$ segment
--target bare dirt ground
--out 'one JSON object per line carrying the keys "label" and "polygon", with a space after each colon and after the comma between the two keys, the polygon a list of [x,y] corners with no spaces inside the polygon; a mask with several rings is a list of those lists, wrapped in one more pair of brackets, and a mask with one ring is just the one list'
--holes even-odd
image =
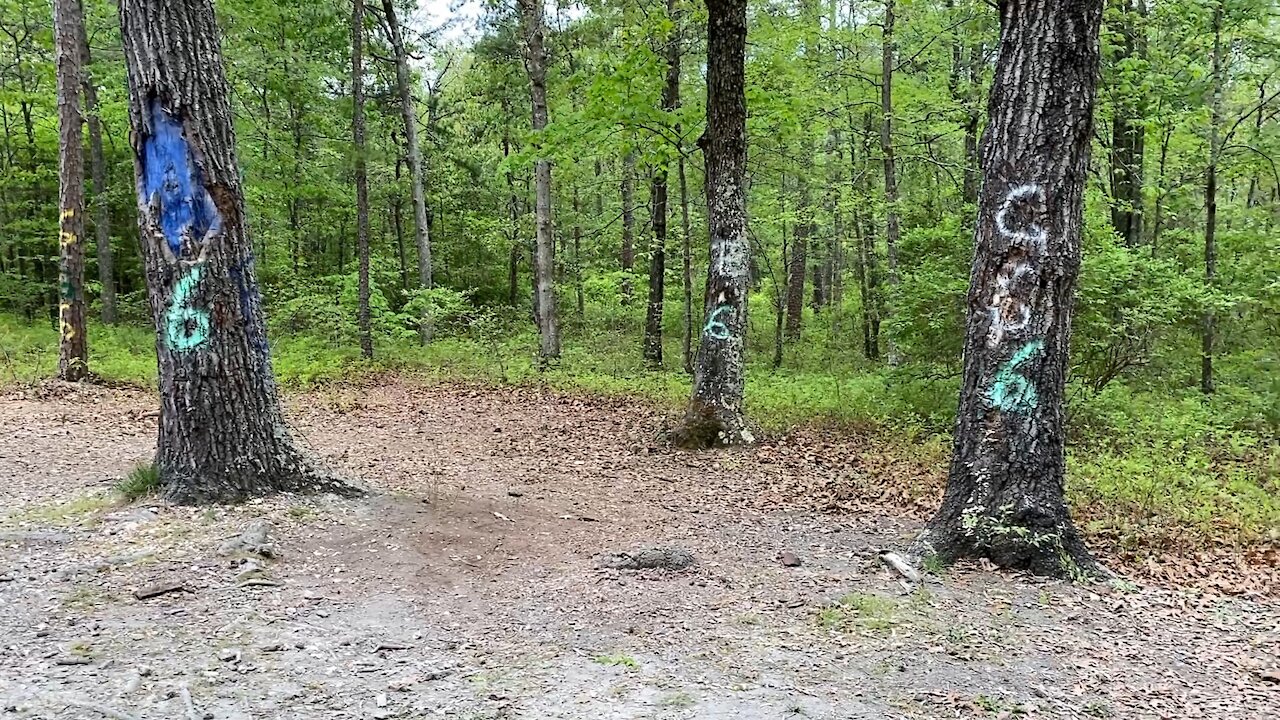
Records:
{"label": "bare dirt ground", "polygon": [[[377,387],[325,390],[291,397],[293,428],[333,468],[364,480],[378,494],[363,500],[281,497],[234,507],[199,509],[110,503],[108,487],[153,452],[155,399],[146,391],[50,386],[11,392],[0,401],[0,694],[5,718],[571,718],[824,718],[1280,718],[1280,611],[1271,603],[1133,585],[1079,587],[1003,575],[978,567],[950,569],[910,592],[876,562],[876,549],[900,546],[915,526],[891,513],[812,514],[768,499],[782,472],[824,473],[840,460],[816,454],[781,470],[767,448],[693,455],[666,449],[656,438],[665,418],[643,408],[527,390],[484,390],[389,381]],[[687,548],[698,563],[684,572],[601,570],[597,555],[655,545]],[[260,518],[271,522],[272,561],[220,555],[220,545]],[[158,582],[185,588],[140,601],[134,592]],[[786,568],[777,557],[794,552],[804,564]]]}

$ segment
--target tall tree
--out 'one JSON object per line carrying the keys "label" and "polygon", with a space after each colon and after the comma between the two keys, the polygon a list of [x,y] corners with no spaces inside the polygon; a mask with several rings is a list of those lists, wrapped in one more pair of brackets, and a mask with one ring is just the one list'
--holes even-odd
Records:
{"label": "tall tree", "polygon": [[370,238],[364,85],[363,51],[365,6],[364,0],[353,0],[351,28],[352,132],[355,161],[354,176],[356,195],[357,223],[357,248],[359,267],[358,329],[362,356],[367,359],[373,358],[370,299]]}
{"label": "tall tree", "polygon": [[794,342],[800,338],[803,313],[805,284],[808,270],[808,242],[812,227],[811,214],[811,196],[809,176],[812,172],[811,151],[807,139],[802,145],[801,169],[797,176],[797,195],[796,220],[793,231],[791,247],[786,264],[786,338]]}
{"label": "tall tree", "polygon": [[705,156],[710,253],[704,305],[705,319],[695,365],[692,396],[683,425],[673,436],[679,444],[689,447],[750,443],[755,441],[745,422],[742,403],[745,378],[745,338],[747,306],[749,248],[746,227],[745,185],[747,152],[746,133],[745,56],[747,29],[746,0],[705,0],[708,13],[707,48],[707,125],[699,144]]}
{"label": "tall tree", "polygon": [[[893,80],[896,62],[895,28],[896,20],[896,9],[895,0],[886,0],[882,28],[882,53],[881,98],[882,119],[880,136],[883,162],[886,215],[886,230],[885,237],[887,256],[888,280],[891,294],[890,299],[896,294],[900,281],[898,265],[898,245],[900,237],[900,228],[898,202],[898,180],[893,132]],[[895,340],[891,333],[888,339],[888,360],[890,365],[897,365],[900,360]],[[892,303],[889,308],[892,316]]]}
{"label": "tall tree", "polygon": [[[388,32],[396,62],[396,77],[402,118],[405,131],[405,154],[410,169],[412,198],[414,209],[416,246],[418,251],[418,271],[420,288],[427,289],[433,288],[431,242],[424,188],[425,183],[417,130],[417,117],[411,85],[407,51],[394,5],[394,0],[382,0]],[[430,341],[431,319],[427,317],[422,320],[421,335],[424,342]]]}
{"label": "tall tree", "polygon": [[[536,300],[535,307],[540,334],[540,364],[544,366],[560,358],[560,340],[554,284],[554,245],[551,203],[551,165],[544,148],[540,147],[535,166],[535,210],[536,232],[534,279]],[[548,123],[546,76],[547,57],[544,34],[545,30],[543,6],[541,0],[518,0],[524,44],[524,60],[529,81],[532,110],[532,127],[540,143],[545,142],[541,135]]]}
{"label": "tall tree", "polygon": [[623,159],[620,189],[622,212],[622,235],[619,259],[620,267],[623,274],[622,283],[622,303],[627,306],[632,302],[634,290],[633,279],[635,252],[635,224],[634,201],[635,152],[628,151]]}
{"label": "tall tree", "polygon": [[82,118],[79,92],[82,78],[82,56],[81,39],[84,23],[79,0],[54,0],[54,28],[56,51],[59,140],[59,207],[60,211],[59,314],[60,337],[58,371],[59,378],[69,381],[80,381],[88,375],[88,363],[84,282],[84,171],[82,141]]}
{"label": "tall tree", "polygon": [[694,371],[693,356],[693,329],[694,321],[692,301],[693,287],[691,232],[688,192],[685,165],[684,151],[681,147],[678,162],[678,172],[681,207],[682,237],[682,301],[684,318],[682,344],[683,367],[686,373],[692,375]]}
{"label": "tall tree", "polygon": [[[653,226],[653,242],[650,248],[649,283],[643,348],[644,360],[652,366],[660,368],[663,363],[663,343],[662,330],[665,292],[666,252],[668,229],[668,165],[664,159],[654,173],[651,185],[651,195]],[[666,61],[666,73],[661,102],[664,113],[673,113],[679,106],[681,60],[680,23],[677,14],[677,0],[667,0],[667,19],[671,24],[663,53]]]}
{"label": "tall tree", "polygon": [[138,202],[139,231],[152,313],[157,330],[157,353],[161,406],[156,461],[165,498],[180,503],[231,502],[279,491],[356,491],[320,470],[294,445],[283,417],[272,372],[261,299],[255,274],[218,30],[211,0],[119,0],[121,31],[129,84],[129,110]]}
{"label": "tall tree", "polygon": [[106,190],[106,165],[97,92],[91,69],[91,55],[86,27],[81,9],[80,35],[79,42],[82,52],[82,89],[84,94],[85,114],[90,140],[90,172],[93,184],[93,219],[100,286],[101,320],[104,324],[116,323],[117,317],[113,254],[110,239],[110,205]]}
{"label": "tall tree", "polygon": [[[1215,288],[1217,277],[1217,214],[1218,168],[1221,156],[1223,115],[1223,98],[1226,82],[1226,49],[1223,45],[1224,0],[1217,0],[1214,5],[1212,19],[1213,39],[1209,137],[1209,155],[1205,176],[1205,187],[1204,274],[1205,287],[1211,291]],[[1209,395],[1215,393],[1214,369],[1213,365],[1217,326],[1217,319],[1214,310],[1210,308],[1203,313],[1201,332],[1202,343],[1200,388],[1202,393]]]}
{"label": "tall tree", "polygon": [[1099,56],[1098,40],[1103,0],[1007,0],[1000,4],[1001,42],[988,108],[990,121],[983,138],[983,177],[967,306],[963,378],[951,465],[943,504],[914,547],[948,561],[964,556],[986,557],[1006,567],[1059,576],[1096,572],[1097,567],[1071,521],[1064,499],[1065,383],[1074,291],[1080,264],[1084,188],[1086,184]]}
{"label": "tall tree", "polygon": [[1113,63],[1114,92],[1110,173],[1112,200],[1111,216],[1113,228],[1130,248],[1141,244],[1143,233],[1143,171],[1145,148],[1145,91],[1140,80],[1147,72],[1141,65],[1145,59],[1145,0],[1122,0],[1116,29],[1119,39]]}

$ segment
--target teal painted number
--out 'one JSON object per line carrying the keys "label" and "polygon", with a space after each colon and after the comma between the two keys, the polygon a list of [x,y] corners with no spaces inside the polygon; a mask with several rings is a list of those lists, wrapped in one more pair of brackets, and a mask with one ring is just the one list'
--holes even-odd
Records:
{"label": "teal painted number", "polygon": [[1038,395],[1032,382],[1016,371],[1043,348],[1043,340],[1035,340],[1022,347],[1013,357],[1000,368],[988,393],[988,399],[993,407],[1005,412],[1023,412],[1034,409],[1038,404]]}
{"label": "teal painted number", "polygon": [[728,305],[722,305],[714,310],[709,317],[707,322],[704,328],[704,332],[708,337],[719,340],[727,340],[730,336],[729,329],[723,320],[719,319],[722,314],[732,311],[732,306]]}
{"label": "teal painted number", "polygon": [[191,272],[177,283],[170,308],[166,317],[166,337],[169,347],[176,352],[185,352],[197,348],[207,340],[210,332],[210,318],[208,312],[187,306],[191,297],[202,276],[202,268],[198,266],[192,268]]}

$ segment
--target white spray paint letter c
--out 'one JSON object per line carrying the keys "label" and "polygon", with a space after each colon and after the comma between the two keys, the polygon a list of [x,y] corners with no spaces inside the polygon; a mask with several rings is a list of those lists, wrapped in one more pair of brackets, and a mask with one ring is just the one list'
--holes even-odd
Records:
{"label": "white spray paint letter c", "polygon": [[1029,183],[1014,187],[1007,195],[995,217],[995,223],[998,231],[1006,237],[1034,245],[1035,249],[1041,252],[1045,250],[1047,235],[1043,227],[1037,223],[1032,222],[1025,229],[1016,230],[1009,227],[1007,221],[1008,214],[1019,200],[1033,196],[1043,205],[1045,201],[1045,193],[1041,184]]}

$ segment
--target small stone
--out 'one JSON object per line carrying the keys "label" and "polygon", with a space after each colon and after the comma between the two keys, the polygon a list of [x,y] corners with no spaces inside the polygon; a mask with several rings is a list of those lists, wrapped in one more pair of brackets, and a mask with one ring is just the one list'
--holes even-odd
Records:
{"label": "small stone", "polygon": [[388,698],[385,693],[381,693],[375,696],[375,703],[377,707],[382,708],[388,706]]}
{"label": "small stone", "polygon": [[516,498],[522,497],[525,494],[519,490],[508,490],[507,493],[508,496]]}
{"label": "small stone", "polygon": [[224,662],[238,661],[240,658],[240,653],[238,650],[231,648],[225,648],[219,651],[218,655],[218,659]]}
{"label": "small stone", "polygon": [[798,567],[802,565],[802,562],[798,555],[790,551],[784,551],[778,555],[778,559],[783,567]]}

